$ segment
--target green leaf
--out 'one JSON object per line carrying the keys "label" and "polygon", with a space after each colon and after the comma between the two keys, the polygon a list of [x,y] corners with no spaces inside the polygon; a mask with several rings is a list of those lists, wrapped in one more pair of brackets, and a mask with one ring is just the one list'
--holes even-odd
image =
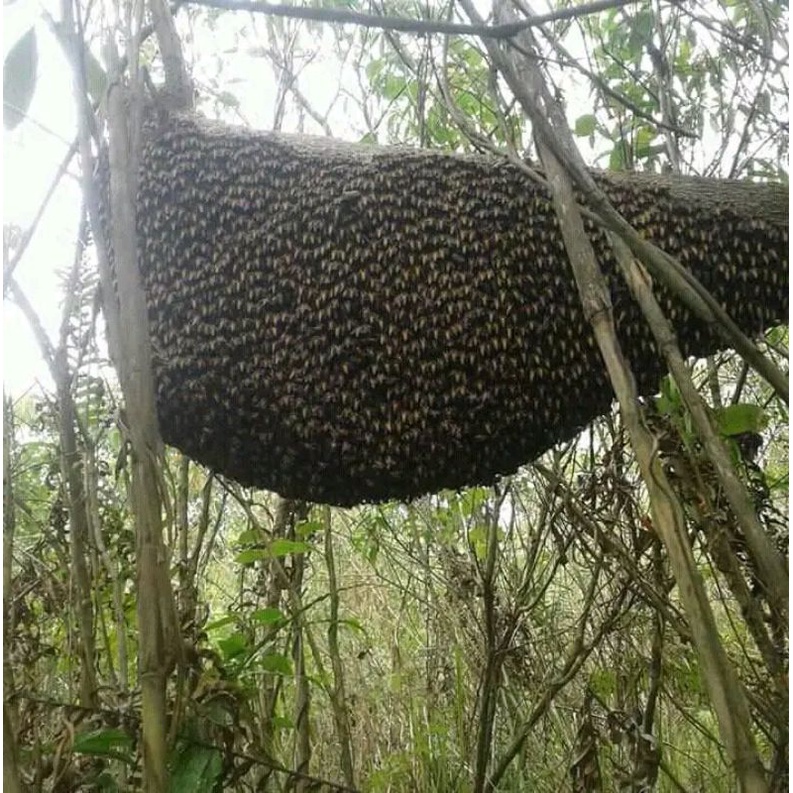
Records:
{"label": "green leaf", "polygon": [[384,68],[385,64],[384,59],[373,59],[366,65],[365,70],[368,80],[372,83],[379,79],[380,75]]}
{"label": "green leaf", "polygon": [[357,632],[364,634],[366,633],[360,621],[354,618],[349,618],[345,619],[339,620],[339,624],[347,627],[352,629]]}
{"label": "green leaf", "polygon": [[789,330],[788,326],[779,326],[768,331],[766,335],[766,338],[769,344],[777,346],[780,345],[788,346],[789,342]]}
{"label": "green leaf", "polygon": [[130,752],[133,745],[133,738],[123,731],[118,729],[103,729],[77,735],[74,742],[74,751],[81,754],[109,757],[118,760],[129,763],[133,761]]}
{"label": "green leaf", "polygon": [[678,414],[682,411],[682,399],[678,388],[671,376],[667,376],[662,379],[660,386],[661,394],[655,401],[656,410],[663,415],[674,416]]}
{"label": "green leaf", "polygon": [[360,554],[371,564],[375,563],[379,554],[380,546],[380,540],[377,526],[375,522],[367,520],[361,522],[359,530],[354,533],[351,539],[353,547]]}
{"label": "green leaf", "polygon": [[303,542],[284,539],[276,539],[266,548],[256,548],[243,550],[236,555],[235,559],[238,564],[244,565],[267,559],[280,558],[292,554],[296,554],[305,553],[311,550],[311,545],[307,543]]}
{"label": "green leaf", "polygon": [[251,529],[251,530],[242,531],[237,539],[237,543],[243,545],[260,541],[262,537],[262,533],[260,531]]}
{"label": "green leaf", "polygon": [[291,662],[289,658],[281,654],[275,653],[270,653],[261,657],[259,664],[263,670],[273,673],[289,676],[293,675]]}
{"label": "green leaf", "polygon": [[478,525],[471,529],[468,534],[468,541],[474,552],[478,560],[482,560],[486,557],[487,551],[487,532],[484,526]]}
{"label": "green leaf", "polygon": [[651,152],[651,144],[657,135],[651,128],[645,127],[641,127],[638,131],[636,137],[636,156],[640,158],[645,158],[649,156]]}
{"label": "green leaf", "polygon": [[263,624],[272,624],[284,620],[285,618],[283,614],[279,609],[269,607],[254,611],[251,615],[252,619]]}
{"label": "green leaf", "polygon": [[216,630],[229,624],[236,623],[238,619],[238,617],[234,615],[228,615],[218,619],[207,624],[206,629],[208,631]]}
{"label": "green leaf", "polygon": [[320,521],[314,520],[306,520],[297,524],[295,528],[295,532],[300,538],[305,539],[309,538],[316,533],[320,532],[322,529],[322,525]]}
{"label": "green leaf", "polygon": [[739,435],[749,432],[760,433],[766,426],[768,422],[768,416],[760,406],[751,404],[735,404],[716,411],[716,421],[721,434],[728,437]]}
{"label": "green leaf", "polygon": [[371,63],[366,70],[368,78],[373,92],[390,100],[394,100],[401,96],[408,88],[408,81],[402,76],[394,73],[388,70],[388,64],[383,60],[379,60]]}
{"label": "green leaf", "polygon": [[31,27],[11,49],[5,59],[3,75],[3,115],[5,129],[12,130],[23,120],[31,103],[36,82],[38,57],[35,28]]}
{"label": "green leaf", "polygon": [[575,123],[575,135],[579,137],[586,137],[593,134],[597,125],[597,117],[593,114],[586,114],[578,118]]}
{"label": "green leaf", "polygon": [[247,549],[237,554],[235,560],[238,564],[245,565],[266,559],[270,557],[267,551],[261,548],[257,548],[253,549]]}
{"label": "green leaf", "polygon": [[625,166],[624,147],[623,143],[619,141],[612,150],[609,160],[609,169],[615,171],[624,170]]}
{"label": "green leaf", "polygon": [[188,744],[178,755],[174,764],[168,789],[172,793],[212,793],[218,780],[222,767],[222,759],[219,749]]}
{"label": "green leaf", "polygon": [[303,542],[295,541],[284,539],[277,539],[271,543],[267,550],[268,558],[278,558],[293,554],[298,554],[305,553],[311,550],[310,544]]}
{"label": "green leaf", "polygon": [[235,633],[230,636],[218,642],[219,647],[225,659],[228,660],[238,656],[247,650],[247,641],[245,636],[241,633]]}
{"label": "green leaf", "polygon": [[610,668],[606,669],[599,669],[592,673],[589,680],[589,685],[592,690],[602,698],[607,699],[616,691],[617,685],[616,675],[613,669]]}
{"label": "green leaf", "polygon": [[465,490],[460,499],[460,508],[463,515],[467,518],[478,517],[483,507],[487,503],[490,493],[489,488],[479,487],[475,487]]}

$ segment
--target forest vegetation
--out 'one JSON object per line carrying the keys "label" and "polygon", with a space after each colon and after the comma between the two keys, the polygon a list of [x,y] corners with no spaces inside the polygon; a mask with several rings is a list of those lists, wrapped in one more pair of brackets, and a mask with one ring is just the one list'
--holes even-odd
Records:
{"label": "forest vegetation", "polygon": [[[750,341],[684,278],[678,288],[693,308],[727,331],[719,350],[700,360],[681,356],[648,285],[676,271],[672,259],[623,223],[587,184],[589,169],[714,179],[728,199],[735,179],[788,186],[788,5],[786,0],[606,0],[551,4],[332,0],[282,6],[230,0],[41,3],[14,1],[4,11],[24,20],[6,50],[4,74],[5,159],[57,151],[56,162],[29,218],[3,224],[5,313],[34,337],[45,374],[28,388],[10,387],[8,349],[3,410],[3,607],[4,785],[11,791],[349,791],[446,793],[496,791],[780,791],[788,789],[788,328],[778,323]],[[570,262],[567,299],[580,299],[617,401],[581,432],[493,483],[341,508],[247,487],[162,443],[156,405],[157,349],[149,335],[134,224],[143,96],[164,112],[176,107],[227,124],[376,145],[482,155],[544,176]],[[582,217],[607,229],[615,260],[656,339],[659,377],[653,395],[638,401],[614,329]],[[36,117],[57,68],[70,75],[72,113],[51,127]],[[46,245],[61,196],[78,194],[68,232]],[[107,152],[112,188],[103,200],[95,168],[101,146]],[[112,223],[103,227],[100,201],[112,205]]]}

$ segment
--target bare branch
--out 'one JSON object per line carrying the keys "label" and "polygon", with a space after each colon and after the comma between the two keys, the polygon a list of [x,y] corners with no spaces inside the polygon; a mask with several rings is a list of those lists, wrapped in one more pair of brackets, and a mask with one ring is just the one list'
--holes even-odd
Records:
{"label": "bare branch", "polygon": [[536,16],[519,22],[494,26],[448,22],[440,20],[424,20],[366,14],[343,9],[314,8],[256,2],[256,0],[190,0],[184,5],[196,5],[232,11],[242,11],[282,17],[341,24],[352,24],[364,27],[422,35],[432,34],[472,35],[493,39],[507,39],[524,30],[550,22],[575,18],[635,3],[637,0],[599,0],[578,6],[573,6]]}
{"label": "bare branch", "polygon": [[181,43],[177,34],[172,14],[164,0],[150,0],[150,8],[165,73],[166,91],[170,103],[176,109],[191,109],[193,104],[193,92],[192,83],[187,73],[181,48]]}

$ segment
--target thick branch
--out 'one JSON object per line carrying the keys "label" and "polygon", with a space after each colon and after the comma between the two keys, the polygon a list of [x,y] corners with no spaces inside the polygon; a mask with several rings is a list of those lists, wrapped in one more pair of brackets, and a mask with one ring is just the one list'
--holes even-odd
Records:
{"label": "thick branch", "polygon": [[[539,153],[553,191],[554,205],[585,313],[591,324],[611,381],[647,488],[654,525],[667,550],[683,604],[692,626],[693,637],[705,674],[705,679],[724,739],[742,790],[748,793],[767,789],[749,724],[748,707],[734,671],[720,642],[712,611],[690,547],[682,509],[670,485],[657,453],[657,439],[649,432],[638,406],[636,383],[617,337],[608,287],[586,234],[582,218],[576,207],[571,178],[556,153],[557,146],[549,147],[551,137],[566,154],[565,162],[572,172],[579,166],[580,160],[561,108],[552,98],[537,66],[528,58],[518,57],[513,53],[502,58],[512,76],[518,78],[523,108],[533,119],[542,119],[542,128],[534,127]],[[520,43],[523,50],[531,52],[534,44],[529,33]],[[468,13],[475,13],[470,0],[462,0]],[[511,12],[503,7],[505,16]]]}
{"label": "thick branch", "polygon": [[164,0],[150,0],[150,7],[165,74],[165,87],[168,98],[169,105],[174,109],[186,110],[191,108],[193,103],[193,94],[192,83],[186,70],[181,48],[181,44],[175,26],[172,14]]}
{"label": "thick branch", "polygon": [[704,401],[694,386],[677,343],[673,329],[656,300],[650,284],[643,276],[623,242],[615,236],[612,240],[617,259],[633,295],[641,307],[656,340],[659,350],[663,354],[709,457],[729,503],[740,525],[775,609],[786,616],[788,609],[788,594],[789,580],[781,556],[774,547],[759,521],[748,491],[737,475],[726,447],[713,426]]}

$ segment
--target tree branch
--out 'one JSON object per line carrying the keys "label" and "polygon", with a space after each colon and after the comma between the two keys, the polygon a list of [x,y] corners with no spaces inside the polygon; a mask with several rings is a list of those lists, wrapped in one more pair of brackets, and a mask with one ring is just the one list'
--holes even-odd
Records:
{"label": "tree branch", "polygon": [[165,75],[165,88],[169,104],[173,109],[184,110],[192,109],[193,103],[193,93],[192,82],[186,70],[180,42],[171,11],[164,0],[150,0],[149,5],[160,51]]}
{"label": "tree branch", "polygon": [[414,19],[366,14],[343,9],[313,8],[289,5],[264,3],[253,0],[188,0],[184,5],[195,5],[232,11],[243,11],[281,17],[342,24],[353,24],[358,26],[420,35],[433,34],[472,35],[493,39],[507,39],[526,29],[550,22],[575,18],[635,3],[637,0],[599,0],[578,6],[571,6],[514,23],[490,26],[486,25],[446,22],[441,20]]}
{"label": "tree branch", "polygon": [[[718,720],[722,737],[742,791],[764,793],[767,789],[763,768],[749,723],[749,709],[734,669],[721,643],[712,609],[690,545],[682,507],[671,486],[657,453],[658,440],[650,431],[639,408],[635,381],[616,334],[610,293],[592,247],[587,238],[581,214],[577,211],[572,179],[567,170],[582,172],[584,185],[594,182],[584,168],[561,108],[551,95],[534,58],[518,58],[507,52],[501,59],[505,68],[502,72],[513,90],[517,89],[522,106],[532,120],[539,155],[551,187],[554,207],[586,317],[590,323],[620,406],[620,410],[646,486],[654,525],[667,551],[683,605],[692,627],[693,640],[704,672],[705,683]],[[534,44],[531,32],[520,37],[523,48],[533,55]],[[473,18],[477,13],[471,0],[461,0],[467,13]],[[627,246],[613,246],[616,256],[630,258]],[[513,13],[504,3],[499,10],[507,19]],[[623,219],[605,202],[615,215]]]}

